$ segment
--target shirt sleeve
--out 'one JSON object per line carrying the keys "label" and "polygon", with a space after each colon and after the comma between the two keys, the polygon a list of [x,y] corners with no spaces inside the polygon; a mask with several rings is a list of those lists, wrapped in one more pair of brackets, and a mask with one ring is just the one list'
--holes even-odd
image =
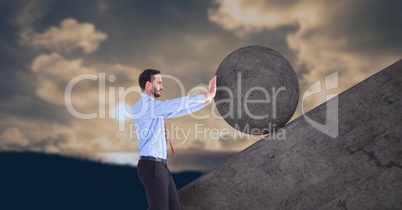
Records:
{"label": "shirt sleeve", "polygon": [[182,116],[199,110],[203,108],[203,105],[205,101],[205,99],[204,95],[191,95],[193,96],[188,96],[169,100],[163,101],[155,101],[154,106],[152,111],[151,109],[151,113],[154,112],[153,116],[157,117],[162,116],[165,118],[172,118]]}
{"label": "shirt sleeve", "polygon": [[174,118],[183,116],[197,111],[202,109],[204,106],[203,102],[202,104],[197,105],[174,113],[165,115],[164,117],[165,119],[170,118]]}

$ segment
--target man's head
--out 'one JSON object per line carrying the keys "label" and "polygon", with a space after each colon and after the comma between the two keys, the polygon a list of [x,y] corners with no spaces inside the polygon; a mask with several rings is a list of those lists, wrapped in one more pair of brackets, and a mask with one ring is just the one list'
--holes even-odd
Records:
{"label": "man's head", "polygon": [[138,82],[142,91],[149,95],[153,95],[155,99],[161,96],[161,92],[163,88],[162,83],[162,78],[160,74],[161,73],[159,70],[151,69],[145,69],[139,76]]}

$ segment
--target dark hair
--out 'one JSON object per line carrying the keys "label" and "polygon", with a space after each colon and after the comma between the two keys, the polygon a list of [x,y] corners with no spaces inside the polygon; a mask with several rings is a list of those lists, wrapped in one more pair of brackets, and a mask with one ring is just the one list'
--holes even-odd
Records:
{"label": "dark hair", "polygon": [[145,86],[147,81],[152,82],[153,78],[154,75],[162,73],[158,70],[154,69],[145,69],[139,76],[138,82],[141,89],[144,90],[145,90]]}

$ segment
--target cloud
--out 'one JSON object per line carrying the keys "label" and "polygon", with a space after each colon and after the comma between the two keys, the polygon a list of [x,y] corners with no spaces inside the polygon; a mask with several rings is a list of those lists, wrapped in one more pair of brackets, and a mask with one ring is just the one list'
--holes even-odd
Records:
{"label": "cloud", "polygon": [[299,20],[308,21],[314,18],[314,17],[311,11],[303,11],[298,9],[306,6],[299,2],[301,1],[292,1],[287,3],[279,1],[270,1],[254,0],[250,1],[240,0],[236,0],[232,1],[228,0],[215,0],[216,7],[208,10],[209,20],[223,27],[224,29],[234,31],[237,35],[242,36],[252,33],[259,32],[263,29],[273,29],[285,25],[291,25],[299,23]]}
{"label": "cloud", "polygon": [[[99,85],[102,82],[107,83],[104,87],[111,86],[115,87],[116,95],[119,88],[127,89],[132,86],[135,86],[140,71],[137,69],[118,64],[97,66],[85,65],[83,59],[68,59],[57,53],[50,54],[43,54],[36,57],[31,64],[31,69],[36,80],[35,83],[35,93],[41,98],[50,103],[61,106],[65,106],[65,92],[68,84],[75,78],[78,76],[86,74],[93,75],[96,80],[87,79],[77,80],[72,89],[71,99],[76,108],[89,109],[97,108],[100,103],[107,103],[104,98],[99,96],[102,89]],[[114,77],[113,83],[109,81],[109,77]],[[105,75],[103,79],[101,78],[102,74]]]}
{"label": "cloud", "polygon": [[0,150],[17,150],[17,151],[28,146],[29,142],[27,138],[22,134],[18,128],[12,127],[7,129],[0,134]]}
{"label": "cloud", "polygon": [[69,147],[75,144],[68,144],[75,141],[75,133],[73,129],[67,127],[57,123],[40,122],[40,120],[33,121],[16,117],[5,115],[3,119],[8,122],[0,121],[1,126],[7,128],[0,135],[0,150],[27,151],[27,150],[53,153],[60,152],[64,150],[69,150]]}
{"label": "cloud", "polygon": [[50,122],[45,119],[28,119],[4,114],[0,123],[0,127],[5,129],[0,135],[0,150],[27,151],[33,151],[51,153],[60,153],[64,154],[75,153],[103,152],[108,151],[133,151],[137,149],[136,141],[130,140],[128,132],[118,132],[118,126],[115,119],[102,119],[84,120],[76,119],[67,124],[63,124],[56,122]]}
{"label": "cloud", "polygon": [[[70,80],[77,76],[81,74],[93,74],[97,73],[95,69],[88,67],[84,66],[82,59],[67,60],[61,55],[57,53],[53,53],[51,54],[43,54],[36,57],[32,63],[31,68],[33,72],[36,77],[36,88],[35,92],[38,96],[47,101],[54,104],[59,105],[64,105],[65,103],[64,97],[65,89]],[[80,104],[86,105],[92,103],[96,100],[97,96],[92,94],[87,95],[90,90],[82,87],[81,91],[77,91],[75,95],[78,99]],[[95,84],[91,86],[96,87]]]}
{"label": "cloud", "polygon": [[69,18],[64,20],[60,23],[60,27],[51,27],[43,33],[28,33],[22,34],[22,38],[24,43],[37,47],[43,47],[50,50],[54,51],[63,52],[68,52],[74,50],[78,48],[83,50],[86,53],[90,53],[98,49],[99,46],[102,41],[106,40],[107,34],[101,32],[96,30],[94,25],[90,23],[78,23],[75,19]]}
{"label": "cloud", "polygon": [[[35,94],[50,104],[61,107],[60,112],[66,113],[68,117],[68,125],[54,124],[49,125],[49,122],[35,122],[40,126],[44,126],[48,128],[23,129],[26,130],[41,130],[45,136],[35,137],[33,133],[27,135],[31,142],[29,146],[30,150],[39,151],[65,153],[83,152],[124,151],[130,148],[135,150],[133,141],[129,141],[129,132],[119,132],[118,122],[111,115],[115,108],[120,103],[126,103],[131,107],[139,97],[138,93],[129,92],[123,93],[131,87],[135,86],[140,71],[135,68],[129,67],[119,64],[99,64],[88,62],[86,65],[83,59],[68,59],[57,53],[43,54],[36,57],[31,64],[32,75],[34,79]],[[97,113],[97,118],[90,120],[80,119],[70,115],[65,107],[65,91],[68,83],[78,76],[84,74],[88,74],[94,76],[95,80],[88,79],[77,81],[72,90],[71,95],[72,105],[78,112],[86,114],[91,113]],[[101,82],[105,83],[104,88],[100,87]],[[27,126],[17,123],[20,128]],[[100,117],[100,113],[104,113],[104,117]],[[59,133],[62,129],[64,132]]]}

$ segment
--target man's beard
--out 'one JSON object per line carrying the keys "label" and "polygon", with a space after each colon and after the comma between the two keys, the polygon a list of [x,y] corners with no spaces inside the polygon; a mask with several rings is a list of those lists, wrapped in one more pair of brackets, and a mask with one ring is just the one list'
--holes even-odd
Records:
{"label": "man's beard", "polygon": [[157,98],[161,96],[161,94],[160,94],[155,91],[155,87],[152,92],[151,92],[155,98]]}

